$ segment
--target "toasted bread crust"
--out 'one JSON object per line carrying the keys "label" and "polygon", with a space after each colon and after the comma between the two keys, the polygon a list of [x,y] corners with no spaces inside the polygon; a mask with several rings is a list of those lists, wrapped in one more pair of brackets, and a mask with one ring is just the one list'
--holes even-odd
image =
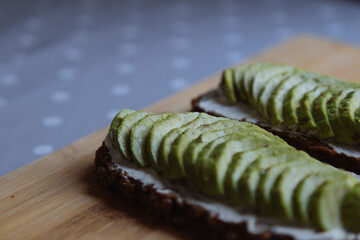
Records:
{"label": "toasted bread crust", "polygon": [[[301,134],[295,134],[291,132],[274,130],[267,126],[257,122],[256,126],[257,125],[269,131],[285,140],[288,144],[294,147],[299,150],[303,150],[313,157],[323,162],[325,162],[335,167],[339,168],[359,174],[360,174],[360,158],[349,156],[343,153],[339,153],[335,151],[332,147],[325,143],[312,136],[308,136]],[[192,110],[199,112],[205,112],[212,115],[222,117],[227,117],[214,112],[208,112],[200,106],[201,99],[209,98],[213,94],[211,90],[210,92],[203,94],[192,100]],[[242,121],[246,121],[246,119],[242,119]]]}
{"label": "toasted bread crust", "polygon": [[160,193],[151,185],[145,185],[142,182],[131,177],[125,171],[120,168],[116,168],[112,161],[108,148],[104,144],[97,150],[95,159],[96,173],[98,179],[102,182],[105,187],[112,189],[120,193],[121,197],[141,205],[148,213],[165,219],[178,227],[187,231],[191,234],[200,239],[223,239],[227,240],[242,239],[257,239],[266,240],[275,239],[279,240],[294,239],[290,236],[277,234],[267,231],[260,234],[253,234],[248,231],[246,222],[238,223],[229,223],[222,221],[216,216],[211,216],[208,211],[187,201],[184,196],[179,201],[179,197],[174,194],[168,194]]}

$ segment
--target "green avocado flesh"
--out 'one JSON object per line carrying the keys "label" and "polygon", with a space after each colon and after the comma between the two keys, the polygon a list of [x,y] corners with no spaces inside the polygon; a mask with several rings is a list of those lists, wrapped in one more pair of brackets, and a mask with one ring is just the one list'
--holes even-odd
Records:
{"label": "green avocado flesh", "polygon": [[[114,123],[110,128],[108,136],[112,142],[113,132],[117,133],[115,140],[115,147],[125,161],[133,161],[139,167],[150,167],[169,180],[183,180],[191,187],[208,196],[221,196],[233,205],[241,207],[249,207],[259,214],[270,218],[289,219],[300,224],[306,224],[317,230],[324,231],[340,228],[353,232],[360,232],[360,183],[355,177],[342,170],[337,169],[318,161],[307,154],[290,146],[280,138],[253,124],[209,115],[204,113],[170,113],[154,114],[142,111],[124,110],[115,116]],[[338,105],[343,107],[352,118],[355,125],[358,106],[355,102],[357,98],[356,92],[350,91],[346,93],[334,92],[332,96],[337,99]],[[351,99],[351,104],[346,104],[342,102],[347,98]]]}
{"label": "green avocado flesh", "polygon": [[137,111],[124,116],[122,119],[117,130],[117,138],[118,148],[121,154],[124,159],[131,159],[130,144],[128,140],[130,136],[130,132],[132,128],[136,123],[147,115],[149,115],[149,113],[141,111]]}
{"label": "green avocado flesh", "polygon": [[109,135],[111,142],[114,147],[117,147],[117,130],[119,126],[121,121],[125,116],[134,112],[136,112],[133,110],[125,109],[117,113],[117,114],[112,121],[110,126]]}
{"label": "green avocado flesh", "polygon": [[147,166],[149,163],[146,153],[146,139],[152,126],[153,126],[155,122],[162,120],[168,117],[169,113],[166,113],[162,114],[150,114],[146,116],[142,119],[136,123],[135,123],[130,132],[130,147],[132,159],[136,164],[136,165],[140,167]]}
{"label": "green avocado flesh", "polygon": [[283,126],[295,131],[300,131],[309,134],[314,135],[320,139],[327,139],[347,144],[360,144],[360,84],[349,82],[339,79],[310,72],[297,68],[280,64],[261,62],[251,64],[241,65],[238,68],[225,70],[219,87],[226,99],[231,103],[238,101],[242,101],[246,102],[259,112],[263,118],[274,126]]}

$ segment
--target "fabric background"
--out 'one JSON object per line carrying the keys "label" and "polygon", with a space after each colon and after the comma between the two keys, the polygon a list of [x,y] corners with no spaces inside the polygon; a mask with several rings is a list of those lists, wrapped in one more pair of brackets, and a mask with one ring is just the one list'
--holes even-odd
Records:
{"label": "fabric background", "polygon": [[311,33],[360,46],[360,1],[302,1],[288,0],[240,1],[226,0],[220,1],[160,0],[154,1],[76,0],[0,0],[0,176],[16,169],[58,149],[109,124],[114,115],[123,108],[140,109],[185,88],[230,65],[243,60],[249,56],[301,33]]}

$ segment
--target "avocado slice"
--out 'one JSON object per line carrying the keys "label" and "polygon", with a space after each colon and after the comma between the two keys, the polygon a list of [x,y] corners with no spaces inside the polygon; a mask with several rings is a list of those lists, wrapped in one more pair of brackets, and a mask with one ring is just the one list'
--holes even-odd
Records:
{"label": "avocado slice", "polygon": [[204,192],[205,194],[206,188],[205,184],[202,180],[206,177],[203,175],[206,175],[210,173],[204,171],[203,166],[208,163],[206,162],[211,161],[210,156],[212,152],[217,146],[232,140],[235,139],[243,138],[247,135],[243,133],[237,134],[232,132],[227,135],[217,138],[211,141],[206,144],[198,155],[195,166],[195,174],[196,184],[197,188]]}
{"label": "avocado slice", "polygon": [[159,149],[161,142],[167,133],[173,129],[180,127],[192,121],[198,117],[199,113],[174,113],[170,115],[165,119],[157,122],[151,128],[146,141],[146,149],[149,162],[152,168],[156,170],[156,171],[160,171],[159,162],[158,163],[159,155]]}
{"label": "avocado slice", "polygon": [[236,103],[237,101],[237,99],[235,89],[235,80],[234,82],[235,75],[235,71],[232,69],[225,69],[222,75],[220,84],[220,88],[223,94],[226,98],[229,103]]}
{"label": "avocado slice", "polygon": [[255,108],[257,107],[258,101],[259,96],[261,91],[264,87],[267,81],[268,81],[275,75],[286,72],[292,71],[295,68],[282,64],[274,64],[266,68],[264,68],[257,72],[257,73],[250,85],[250,104]]}
{"label": "avocado slice", "polygon": [[296,187],[293,194],[292,199],[293,213],[295,218],[299,221],[305,223],[309,223],[309,218],[307,210],[309,201],[311,196],[317,188],[326,182],[337,181],[345,178],[346,176],[337,171],[333,169],[330,169],[315,173],[308,174],[303,180],[302,179]]}
{"label": "avocado slice", "polygon": [[347,94],[345,98],[341,100],[339,107],[339,116],[341,123],[342,129],[344,133],[345,138],[345,142],[349,144],[356,144],[360,142],[360,131],[355,121],[355,112],[360,106],[360,91],[358,90],[354,90]]}
{"label": "avocado slice", "polygon": [[264,86],[261,90],[258,99],[258,111],[266,120],[270,120],[270,118],[269,114],[267,110],[268,103],[270,98],[273,93],[274,90],[279,83],[285,79],[287,79],[292,76],[293,72],[294,71],[290,71],[288,72],[284,72],[277,74],[273,76],[266,82]]}
{"label": "avocado slice", "polygon": [[201,133],[201,130],[195,129],[190,129],[185,132],[188,136],[197,136],[197,138],[193,140],[188,145],[183,155],[183,163],[185,175],[190,186],[197,188],[196,169],[196,162],[200,153],[207,144],[212,141],[220,137],[231,134],[229,132],[233,132],[236,127],[224,129],[205,132]]}
{"label": "avocado slice", "polygon": [[[238,122],[238,126],[213,131],[205,132],[200,135],[194,140],[190,143],[184,153],[183,158],[183,162],[185,173],[187,177],[189,184],[194,187],[198,187],[197,176],[201,175],[198,173],[199,169],[196,165],[202,165],[196,161],[202,158],[198,156],[202,151],[202,156],[205,156],[205,151],[209,151],[209,148],[203,152],[204,147],[210,142],[227,135],[257,135],[270,138],[274,141],[280,143],[284,143],[284,141],[280,138],[255,125],[249,123],[243,122]],[[195,132],[197,131],[193,130]]]}
{"label": "avocado slice", "polygon": [[260,63],[255,63],[250,65],[245,72],[243,80],[241,83],[240,87],[245,95],[246,98],[245,101],[249,102],[251,96],[250,95],[250,88],[251,84],[255,77],[257,73],[263,69],[273,65],[272,63],[266,63],[258,62]]}
{"label": "avocado slice", "polygon": [[320,139],[330,139],[334,137],[334,134],[331,127],[327,114],[327,102],[331,99],[332,95],[332,92],[335,91],[331,89],[328,91],[326,91],[322,93],[314,100],[312,108],[312,115],[315,122],[316,123],[317,133]]}
{"label": "avocado slice", "polygon": [[353,89],[339,89],[333,93],[332,97],[328,100],[327,105],[327,115],[332,129],[337,142],[344,142],[346,141],[343,130],[342,129],[341,122],[339,116],[339,111],[338,111],[340,103],[347,95]]}
{"label": "avocado slice", "polygon": [[[208,156],[207,160],[202,162],[201,168],[201,190],[205,193],[211,195],[217,195],[224,194],[225,190],[224,184],[226,172],[228,168],[232,158],[235,153],[244,151],[258,147],[267,147],[274,146],[277,144],[272,138],[260,137],[250,135],[250,136],[245,135],[238,138],[237,137],[233,140],[229,140],[223,143],[217,145],[211,152]],[[283,147],[287,147],[285,143]],[[200,163],[202,161],[197,161]]]}
{"label": "avocado slice", "polygon": [[305,132],[309,132],[311,133],[316,130],[317,126],[312,114],[312,110],[314,101],[319,95],[328,90],[328,86],[321,86],[323,85],[316,87],[314,90],[310,91],[304,95],[304,97],[300,100],[300,104],[297,110],[296,111],[301,131]]}
{"label": "avocado slice", "polygon": [[[211,124],[206,124],[202,125],[197,128],[190,128],[185,130],[174,142],[171,147],[170,153],[168,158],[177,163],[173,163],[181,168],[182,175],[185,175],[185,169],[184,165],[188,164],[190,169],[192,167],[191,158],[184,158],[184,154],[190,143],[196,139],[201,133],[208,132],[216,130],[220,130],[237,126],[241,125],[239,121],[227,119],[224,120],[220,120],[215,122]],[[164,172],[164,176],[171,178],[171,176],[169,176]],[[167,164],[163,166],[168,166]],[[222,118],[217,118],[220,119]]]}
{"label": "avocado slice", "polygon": [[[163,172],[165,177],[173,179],[177,179],[183,177],[183,173],[182,168],[178,165],[178,161],[169,157],[171,150],[177,138],[185,131],[190,128],[196,128],[202,125],[206,125],[211,124],[225,118],[221,118],[212,116],[205,113],[200,113],[198,117],[192,121],[187,124],[183,125],[183,126],[172,130],[165,136],[160,145],[159,156],[159,165],[161,170],[165,170]],[[171,161],[168,160],[171,159]]]}
{"label": "avocado slice", "polygon": [[309,202],[308,209],[308,214],[310,223],[318,229],[322,231],[327,231],[333,229],[342,227],[341,210],[341,204],[343,199],[346,195],[354,186],[358,181],[350,176],[344,180],[325,183],[318,188],[312,195]]}
{"label": "avocado slice", "polygon": [[[272,154],[268,156],[261,156],[256,160],[247,168],[242,176],[239,180],[238,185],[238,193],[241,197],[238,203],[240,205],[256,205],[256,190],[261,176],[267,168],[275,165],[280,163],[294,161],[294,154],[281,153],[277,155]],[[296,159],[296,161],[302,161],[301,157],[300,159]]]}
{"label": "avocado slice", "polygon": [[248,166],[260,156],[268,156],[272,154],[277,155],[281,153],[288,153],[296,150],[289,146],[285,147],[281,144],[270,148],[268,147],[258,147],[234,154],[232,158],[228,168],[226,172],[225,181],[225,192],[229,199],[232,204],[239,202],[239,197],[238,190],[238,184],[239,180]]}
{"label": "avocado slice", "polygon": [[276,217],[290,219],[294,218],[293,211],[292,200],[292,196],[295,189],[299,182],[304,179],[307,175],[320,172],[327,171],[328,165],[323,164],[313,159],[308,155],[304,152],[302,152],[304,156],[303,156],[305,164],[298,166],[295,168],[290,167],[286,169],[279,175],[271,189],[271,199],[270,204],[271,208],[271,215]]}
{"label": "avocado slice", "polygon": [[131,158],[130,143],[129,138],[130,140],[130,132],[132,127],[140,120],[146,116],[150,114],[150,113],[142,111],[136,111],[123,117],[122,121],[121,121],[117,130],[117,142],[119,151],[122,157],[126,160],[132,160]]}
{"label": "avocado slice", "polygon": [[301,161],[290,161],[288,162],[280,163],[270,167],[266,169],[262,175],[261,174],[259,182],[256,189],[256,191],[255,200],[261,214],[266,215],[271,215],[272,211],[271,200],[271,190],[279,176],[287,169],[290,167],[297,167],[306,164]]}
{"label": "avocado slice", "polygon": [[116,133],[121,121],[125,116],[134,112],[135,112],[134,110],[124,109],[117,113],[117,114],[112,121],[110,127],[109,134],[110,140],[113,146],[113,147],[117,148],[117,137]]}
{"label": "avocado slice", "polygon": [[130,142],[131,158],[135,163],[138,167],[144,167],[148,165],[149,164],[146,153],[146,139],[148,135],[151,128],[155,122],[162,120],[168,117],[170,113],[166,113],[162,114],[151,114],[146,116],[133,125],[130,131]]}
{"label": "avocado slice", "polygon": [[341,204],[341,219],[345,229],[349,231],[356,232],[360,232],[360,204],[359,206],[360,198],[360,185],[359,183],[349,191],[345,196]]}
{"label": "avocado slice", "polygon": [[284,122],[283,111],[283,105],[284,99],[289,90],[294,86],[302,82],[303,80],[301,76],[301,74],[299,74],[299,70],[295,70],[292,76],[281,81],[273,91],[272,94],[268,100],[267,107],[267,112],[270,118],[271,124],[276,126],[277,125],[281,124]]}
{"label": "avocado slice", "polygon": [[249,64],[242,64],[233,70],[234,72],[234,84],[235,94],[238,101],[242,100],[244,101],[246,100],[246,96],[241,87],[242,83],[242,82],[244,79],[245,72],[246,72],[249,66]]}
{"label": "avocado slice", "polygon": [[294,129],[295,130],[299,127],[298,124],[298,119],[296,111],[300,104],[300,101],[306,93],[312,90],[316,87],[318,83],[312,78],[310,78],[306,80],[305,76],[303,76],[303,81],[297,85],[296,85],[289,90],[284,99],[283,106],[283,115],[286,126],[290,129]]}

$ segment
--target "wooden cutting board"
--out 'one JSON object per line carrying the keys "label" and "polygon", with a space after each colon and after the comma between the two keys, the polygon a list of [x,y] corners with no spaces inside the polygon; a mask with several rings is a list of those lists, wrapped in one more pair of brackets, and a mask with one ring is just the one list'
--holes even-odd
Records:
{"label": "wooden cutting board", "polygon": [[[107,127],[47,156],[42,158],[5,176],[0,179],[0,239],[102,239],[107,238],[128,239],[190,239],[186,234],[170,226],[162,220],[156,219],[134,206],[123,202],[120,197],[104,189],[94,178],[93,171],[94,152],[101,144],[107,132]],[[251,61],[263,61],[280,62],[355,81],[360,81],[360,49],[319,38],[303,36],[277,46],[251,59]],[[190,110],[190,99],[217,86],[220,77],[216,75],[187,90],[186,90],[147,108],[148,111],[159,112],[168,111],[185,111]]]}

